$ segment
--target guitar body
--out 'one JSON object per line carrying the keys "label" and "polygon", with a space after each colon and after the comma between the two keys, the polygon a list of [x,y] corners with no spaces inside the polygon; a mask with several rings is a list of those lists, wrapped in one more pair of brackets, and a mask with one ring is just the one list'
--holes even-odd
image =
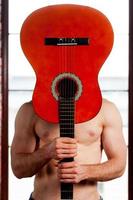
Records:
{"label": "guitar body", "polygon": [[33,95],[33,105],[36,113],[43,119],[49,122],[55,123],[59,123],[58,106],[58,95],[59,93],[58,88],[59,84],[62,80],[66,81],[68,79],[73,81],[75,85],[75,123],[83,122],[92,119],[99,112],[102,102],[102,98],[98,82],[98,74],[103,64],[111,51],[113,43],[113,33],[111,25],[109,21],[102,13],[95,9],[89,7],[76,5],[56,5],[42,8],[35,11],[27,18],[23,24],[21,32],[21,43],[24,53],[28,59],[34,70],[36,75],[36,83]]}

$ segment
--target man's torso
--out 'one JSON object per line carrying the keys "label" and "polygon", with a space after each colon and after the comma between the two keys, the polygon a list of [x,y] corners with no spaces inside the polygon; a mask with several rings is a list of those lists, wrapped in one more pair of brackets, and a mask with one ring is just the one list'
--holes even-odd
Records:
{"label": "man's torso", "polygon": [[[103,120],[102,107],[100,111],[93,119],[89,121],[77,124],[75,124],[75,138],[77,139],[78,151],[77,156],[73,159],[76,161],[80,163],[81,164],[95,164],[100,163],[101,159],[102,144],[101,137],[102,132],[103,128]],[[52,160],[39,171],[35,178],[34,187],[33,197],[37,200],[59,200],[60,198],[60,184],[59,179],[57,176],[57,169],[56,165],[57,161],[56,160]],[[53,141],[53,139],[60,136],[59,128],[59,124],[54,124],[46,122],[42,120],[38,117],[35,114],[35,132],[39,140],[38,145],[39,148],[45,144],[49,142]],[[99,199],[99,195],[97,191],[97,183],[93,182],[88,182],[90,181],[87,180],[83,181],[78,184],[74,184],[73,195],[74,193],[74,200],[83,200],[88,198],[90,200],[97,200]]]}

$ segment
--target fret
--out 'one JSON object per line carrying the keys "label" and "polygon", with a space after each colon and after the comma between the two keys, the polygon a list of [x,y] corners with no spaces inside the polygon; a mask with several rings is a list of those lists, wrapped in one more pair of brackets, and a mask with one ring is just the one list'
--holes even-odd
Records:
{"label": "fret", "polygon": [[59,122],[63,124],[63,123],[67,123],[71,124],[74,123],[74,118],[71,119],[67,118],[67,120],[62,119],[61,118]]}
{"label": "fret", "polygon": [[74,111],[74,107],[60,107],[60,109],[65,108],[66,110],[73,109]]}
{"label": "fret", "polygon": [[70,124],[70,125],[74,124],[74,119],[70,120],[70,119],[66,120],[62,120],[58,121],[61,122],[59,123],[63,125],[64,124]]}
{"label": "fret", "polygon": [[[60,115],[61,117],[64,117],[60,119],[64,119],[65,118],[65,119],[71,119],[71,120],[74,120],[74,116],[71,115],[71,116],[70,115],[64,115],[64,114]],[[65,118],[66,117],[66,118]]]}
{"label": "fret", "polygon": [[60,103],[61,106],[65,108],[74,108],[74,105],[68,104],[62,104]]}
{"label": "fret", "polygon": [[65,122],[69,121],[74,123],[74,118],[71,118],[67,116],[66,118],[60,118],[59,122]]}
{"label": "fret", "polygon": [[60,109],[59,112],[69,113],[71,113],[69,114],[74,113],[75,110],[73,109]]}
{"label": "fret", "polygon": [[66,133],[66,135],[70,134],[68,135],[74,135],[74,130],[69,131],[71,130],[60,130],[60,134],[62,134],[63,136],[63,132],[65,136]]}
{"label": "fret", "polygon": [[63,125],[68,125],[66,124],[70,125],[74,123],[68,122],[69,123],[64,122],[66,123],[60,122],[62,126]]}
{"label": "fret", "polygon": [[60,103],[61,106],[66,107],[74,107],[73,102],[68,103],[70,104],[66,103]]}
{"label": "fret", "polygon": [[[62,190],[62,194],[63,193],[69,192],[66,190]],[[70,193],[72,193],[71,191]]]}
{"label": "fret", "polygon": [[64,114],[65,115],[74,116],[74,110],[59,110],[59,115],[63,115]]}
{"label": "fret", "polygon": [[72,106],[73,107],[75,105],[71,104],[74,102],[68,102],[70,103],[65,102],[65,103],[60,102],[60,105],[66,106],[69,107],[67,106]]}
{"label": "fret", "polygon": [[66,135],[67,137],[70,136],[72,137],[74,134],[74,133],[69,134],[71,133],[59,133],[62,135]]}
{"label": "fret", "polygon": [[69,121],[72,122],[70,121],[74,122],[74,118],[70,119],[69,118],[65,119],[67,118],[63,118],[59,120],[62,121]]}
{"label": "fret", "polygon": [[60,110],[70,110],[74,111],[74,107],[60,107]]}
{"label": "fret", "polygon": [[69,135],[67,134],[72,135],[74,134],[74,129],[69,129],[63,130],[65,129],[62,130],[61,128],[60,133],[61,135],[63,133]]}
{"label": "fret", "polygon": [[74,132],[70,132],[72,133],[63,133],[65,134],[61,133],[60,132],[60,136],[63,137],[67,137],[74,138]]}
{"label": "fret", "polygon": [[61,127],[61,130],[73,130],[75,128],[72,127],[70,127],[66,128],[68,127],[64,128]]}
{"label": "fret", "polygon": [[64,103],[66,104],[61,103],[59,104],[63,107],[74,107],[73,102],[70,103],[72,104],[68,104]]}
{"label": "fret", "polygon": [[74,138],[74,133],[73,135],[69,135],[65,134],[66,135],[61,135],[61,137],[67,137]]}
{"label": "fret", "polygon": [[68,101],[64,102],[61,102],[60,100],[60,104],[63,105],[70,106],[74,106],[73,103],[73,101],[67,102]]}
{"label": "fret", "polygon": [[69,130],[74,131],[74,126],[69,127],[71,126],[65,126],[67,127],[60,126],[61,131],[65,130],[64,131],[64,132],[67,131],[71,131]]}
{"label": "fret", "polygon": [[74,136],[72,135],[61,135],[61,137],[67,137],[74,138]]}
{"label": "fret", "polygon": [[59,115],[62,116],[68,116],[72,117],[72,115],[66,114],[68,115],[62,114]]}
{"label": "fret", "polygon": [[63,133],[65,132],[60,132],[60,136],[63,137],[68,137],[73,138],[74,136],[74,132],[72,130],[71,132],[67,132]]}
{"label": "fret", "polygon": [[64,101],[65,102],[60,101],[61,106],[62,105],[73,106],[75,105],[73,105],[74,101],[68,101],[70,102]]}
{"label": "fret", "polygon": [[61,132],[61,134],[73,135],[71,134],[73,133],[67,133]]}
{"label": "fret", "polygon": [[68,198],[70,199],[60,199],[63,200],[74,200],[72,199]]}
{"label": "fret", "polygon": [[62,129],[61,128],[60,133],[64,134],[62,133],[67,134],[74,134],[74,128],[72,129]]}
{"label": "fret", "polygon": [[60,199],[63,200],[74,200],[72,199],[68,198],[70,199]]}
{"label": "fret", "polygon": [[66,111],[60,110],[60,113],[65,113],[63,114],[68,113],[70,113],[70,115],[73,114],[74,110],[64,110]]}
{"label": "fret", "polygon": [[74,96],[73,98],[69,97],[71,98],[60,97],[61,102],[67,102],[74,101]]}
{"label": "fret", "polygon": [[60,127],[69,128],[73,128],[71,127],[75,128],[74,127],[73,123],[69,124],[71,123],[67,124],[64,124],[60,123]]}
{"label": "fret", "polygon": [[71,196],[72,195],[72,191],[68,191],[67,189],[63,190],[62,189],[62,194],[67,195],[68,195],[68,192]]}
{"label": "fret", "polygon": [[60,132],[60,135],[64,135],[63,138],[66,134],[66,137],[71,136],[69,137],[73,137],[74,136],[74,132],[72,131],[70,132]]}
{"label": "fret", "polygon": [[62,197],[61,200],[68,199],[66,200],[70,200],[73,194],[71,191],[70,194],[67,190],[66,192],[62,192],[63,199]]}
{"label": "fret", "polygon": [[71,121],[69,120],[70,121],[66,120],[68,121],[63,120],[59,122],[61,123],[59,124],[64,125],[70,125],[68,124],[72,125],[74,122],[74,120]]}
{"label": "fret", "polygon": [[71,122],[67,123],[63,122],[65,123],[61,122],[60,123],[60,127],[74,127],[74,123]]}
{"label": "fret", "polygon": [[[66,133],[70,134],[68,133],[70,133],[71,135],[72,131],[70,132],[71,129],[67,129],[63,130],[61,128],[60,132],[65,134]],[[73,130],[74,132],[74,127]],[[67,131],[68,131],[68,132],[67,133]]]}

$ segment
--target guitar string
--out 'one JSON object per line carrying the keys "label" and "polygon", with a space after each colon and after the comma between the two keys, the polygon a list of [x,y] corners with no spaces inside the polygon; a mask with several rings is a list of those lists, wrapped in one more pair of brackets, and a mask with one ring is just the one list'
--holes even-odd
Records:
{"label": "guitar string", "polygon": [[[73,60],[72,51],[73,53],[72,49],[73,51],[72,46],[70,46],[70,71],[72,74],[72,58]],[[71,114],[69,115],[72,115],[70,118],[73,118],[71,117],[73,116],[72,106],[73,108],[73,102],[71,102],[70,109],[71,111],[70,112]],[[73,131],[73,122],[72,124],[73,119],[71,119],[70,119],[70,123],[71,131]],[[72,87],[71,85],[72,89],[72,99],[73,97],[74,90],[73,85],[73,81],[72,83]],[[73,136],[73,134],[75,133],[71,133],[72,138]],[[71,198],[71,196],[68,197]],[[71,89],[71,88],[70,87],[70,89]],[[73,191],[72,192],[73,194]]]}
{"label": "guitar string", "polygon": [[[72,54],[71,56],[71,46],[67,46],[67,45],[63,48],[61,48],[65,50],[63,51],[62,49],[62,56],[60,57],[64,58],[63,62],[64,61],[63,63],[62,61],[63,67],[66,69],[62,71],[66,72],[69,72],[69,68],[71,73],[72,56],[71,58]],[[73,90],[71,91],[73,95],[74,90],[74,84],[72,84],[72,87],[70,83],[69,85],[69,79],[67,82],[67,78],[66,76],[64,83],[66,87],[62,89],[65,89],[64,93],[64,97],[65,97],[63,100],[63,104],[64,102],[66,106],[67,105],[65,110],[67,110],[68,109],[71,116],[72,106],[72,102],[67,101],[67,94],[69,94],[69,91],[66,90]],[[72,127],[72,120],[70,119],[69,120],[71,129]],[[69,193],[66,193],[69,195],[66,197],[71,198]],[[68,51],[70,48],[70,52]],[[69,52],[70,54],[70,55],[68,54]],[[70,99],[72,100],[71,97]],[[65,82],[66,80],[66,84]],[[65,134],[66,136],[66,133]],[[72,136],[72,133],[71,134]]]}
{"label": "guitar string", "polygon": [[[69,93],[69,96],[71,94],[71,91],[70,90],[71,88],[70,88],[70,84],[69,83],[71,83],[69,82],[69,77],[68,77],[68,93]],[[70,72],[69,65],[70,63],[69,63],[69,55],[67,54],[67,67],[68,67],[68,70]],[[69,109],[69,118],[70,118],[70,104],[68,100],[68,105],[69,105],[68,108]],[[69,122],[69,128],[71,128],[71,121]],[[71,136],[71,134],[70,131],[72,130],[70,129],[68,132],[69,132],[70,135],[69,136]],[[70,196],[69,196],[70,194],[68,193],[68,195],[67,194],[68,198],[70,198]],[[67,47],[68,51],[70,46],[68,46],[68,48]],[[69,53],[69,52],[68,52]],[[70,192],[70,191],[69,191]]]}
{"label": "guitar string", "polygon": [[[71,46],[66,46],[66,51],[67,49],[66,54],[66,64],[67,70],[65,71],[70,72],[69,69],[70,71],[69,67],[70,61],[69,62],[69,57],[68,52],[69,54],[69,47]],[[71,93],[70,88],[71,90],[70,85],[69,77],[68,76],[68,81],[66,78],[67,82],[67,88],[66,88],[68,91],[68,95],[72,94]],[[69,120],[70,118],[70,104],[68,99],[67,105],[68,103],[67,107],[68,107],[66,110],[68,109],[69,111]],[[70,190],[66,195],[67,199],[70,198],[70,193],[69,195]],[[69,121],[69,128],[71,128],[71,121]],[[71,130],[72,129],[66,131],[69,132],[70,135],[69,136],[70,138],[71,134],[70,132]]]}
{"label": "guitar string", "polygon": [[[68,74],[69,70],[69,54],[68,56],[69,50],[69,46],[66,45],[66,69],[67,67],[66,71]],[[71,92],[70,89],[71,89],[70,86],[69,78],[70,77],[66,78],[67,84],[67,88],[65,89],[69,91],[66,91],[68,96],[69,96]],[[67,102],[67,97],[66,99],[67,105],[68,103],[68,108],[65,110],[69,110],[68,114],[69,112],[69,119],[70,117],[70,110],[69,105],[70,107],[69,103],[69,99],[68,97],[68,102]],[[68,191],[66,195],[67,199],[70,198],[70,193],[69,195],[70,190],[69,193]],[[69,122],[69,128],[71,127],[70,120]],[[67,129],[67,133],[68,131],[69,133],[70,134],[70,131],[71,129],[69,131]],[[68,126],[64,126],[67,127],[68,128]],[[69,138],[71,136],[69,135]]]}

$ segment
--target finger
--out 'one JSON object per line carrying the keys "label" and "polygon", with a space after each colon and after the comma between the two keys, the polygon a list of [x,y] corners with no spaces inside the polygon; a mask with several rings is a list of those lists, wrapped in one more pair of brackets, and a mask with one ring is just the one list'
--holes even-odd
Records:
{"label": "finger", "polygon": [[72,157],[76,157],[77,155],[77,153],[73,154],[59,154],[57,155],[58,159],[68,158]]}
{"label": "finger", "polygon": [[56,150],[59,149],[76,149],[77,151],[77,145],[75,144],[70,144],[62,143],[60,144],[56,144]]}
{"label": "finger", "polygon": [[59,154],[73,154],[77,153],[77,149],[73,148],[75,149],[58,149],[55,151]]}
{"label": "finger", "polygon": [[61,180],[62,179],[75,179],[76,177],[76,175],[74,174],[58,174]]}
{"label": "finger", "polygon": [[70,144],[64,143],[63,146],[63,148],[76,149],[77,149],[77,144]]}
{"label": "finger", "polygon": [[77,140],[75,138],[63,137],[62,136],[61,140],[63,143],[67,143],[76,144],[77,142]]}
{"label": "finger", "polygon": [[58,167],[58,172],[57,170],[58,174],[77,174],[78,172],[76,168],[72,168],[60,169]]}

